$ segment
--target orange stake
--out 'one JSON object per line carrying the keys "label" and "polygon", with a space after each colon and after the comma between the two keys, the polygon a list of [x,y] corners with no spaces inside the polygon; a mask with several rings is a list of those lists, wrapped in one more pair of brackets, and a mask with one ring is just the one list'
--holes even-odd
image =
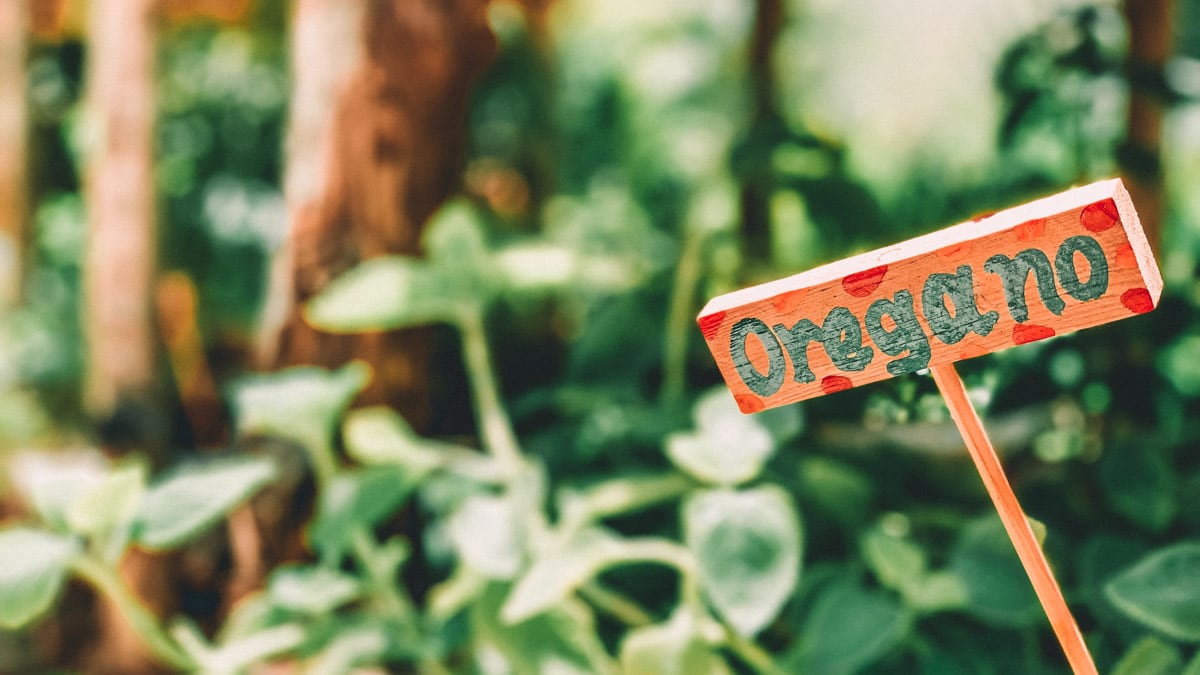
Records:
{"label": "orange stake", "polygon": [[969,399],[964,385],[952,363],[933,366],[930,371],[946,402],[952,417],[962,436],[990,497],[1012,542],[1057,638],[1075,675],[1096,675],[1097,671],[1080,631],[1055,579],[1043,552],[1015,496],[993,447],[976,412]]}

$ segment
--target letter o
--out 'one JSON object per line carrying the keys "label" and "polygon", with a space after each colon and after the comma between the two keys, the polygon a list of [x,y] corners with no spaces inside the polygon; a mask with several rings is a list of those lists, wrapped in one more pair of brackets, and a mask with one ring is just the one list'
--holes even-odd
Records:
{"label": "letter o", "polygon": [[[756,318],[746,318],[736,323],[731,329],[730,346],[730,357],[740,377],[750,390],[759,396],[766,397],[775,394],[782,385],[785,377],[786,366],[781,345],[776,337],[764,322]],[[763,346],[768,358],[768,371],[764,375],[751,363],[746,351],[746,340],[750,334],[756,335]]]}
{"label": "letter o", "polygon": [[[1108,288],[1109,280],[1109,271],[1107,261],[1101,246],[1095,239],[1089,236],[1082,235],[1071,237],[1064,241],[1057,253],[1055,264],[1061,287],[1073,298],[1080,301],[1094,300],[1104,295]],[[1078,272],[1075,266],[1075,252],[1082,253],[1089,264],[1090,270],[1088,282],[1080,283]]]}

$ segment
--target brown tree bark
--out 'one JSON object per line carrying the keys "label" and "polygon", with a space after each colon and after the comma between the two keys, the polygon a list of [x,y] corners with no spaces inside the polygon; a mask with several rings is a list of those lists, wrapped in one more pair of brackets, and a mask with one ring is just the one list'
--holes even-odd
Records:
{"label": "brown tree bark", "polygon": [[105,422],[129,413],[125,420],[134,427],[119,430],[129,443],[145,442],[142,409],[153,397],[155,386],[155,346],[152,311],[152,286],[156,263],[156,240],[153,156],[155,105],[154,85],[156,0],[92,0],[89,17],[87,70],[87,159],[85,194],[90,228],[84,267],[84,325],[87,337],[87,369],[84,398],[87,411]]}
{"label": "brown tree bark", "polygon": [[1139,213],[1139,217],[1153,249],[1160,250],[1163,210],[1163,193],[1161,169],[1161,149],[1163,114],[1167,103],[1165,99],[1164,68],[1172,50],[1171,24],[1173,13],[1173,0],[1127,0],[1124,4],[1130,39],[1129,52],[1131,86],[1127,114],[1127,136],[1122,152],[1122,174]]}
{"label": "brown tree bark", "polygon": [[287,195],[291,219],[290,241],[276,259],[260,345],[260,361],[267,366],[311,364],[333,367],[359,357],[374,366],[375,378],[363,400],[392,404],[419,427],[429,414],[426,375],[428,336],[423,330],[334,337],[314,330],[301,319],[301,305],[337,276],[363,260],[387,254],[418,254],[420,234],[427,218],[457,188],[465,147],[468,101],[472,83],[491,61],[496,44],[485,20],[486,0],[297,0],[294,17],[292,118],[288,142]]}
{"label": "brown tree bark", "polygon": [[26,50],[30,18],[30,7],[27,0],[8,0],[0,3],[0,308],[10,307],[19,301],[23,268],[22,264],[27,206],[26,194],[27,120],[25,89]]}

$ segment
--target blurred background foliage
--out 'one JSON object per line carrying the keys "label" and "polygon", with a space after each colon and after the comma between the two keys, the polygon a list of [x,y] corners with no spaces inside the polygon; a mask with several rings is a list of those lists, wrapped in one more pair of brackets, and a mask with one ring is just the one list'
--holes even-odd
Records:
{"label": "blurred background foliage", "polygon": [[[1200,673],[1200,553],[1200,454],[1200,2],[1083,1],[577,0],[489,3],[486,16],[497,50],[472,86],[453,201],[424,230],[425,267],[359,269],[308,307],[317,323],[347,331],[434,323],[423,386],[429,410],[398,443],[458,459],[384,461],[347,436],[327,441],[362,383],[357,370],[256,375],[256,339],[272,289],[271,262],[292,237],[286,183],[289,115],[294,69],[291,2],[164,2],[152,71],[156,105],[152,172],[158,251],[157,406],[97,416],[85,403],[88,334],[84,269],[88,241],[86,67],[91,42],[84,1],[36,12],[21,64],[26,115],[23,228],[5,259],[21,271],[21,294],[0,313],[0,443],[7,475],[0,514],[12,522],[48,517],[31,499],[30,479],[83,454],[102,464],[147,454],[154,469],[212,454],[285,457],[257,518],[258,570],[239,569],[235,528],[122,570],[161,582],[132,585],[153,610],[186,615],[211,639],[254,623],[230,608],[271,581],[270,626],[304,625],[305,640],[271,655],[279,667],[343,673],[353,668],[461,672],[585,672],[1026,673],[1068,672],[931,381],[909,376],[794,406],[787,414],[744,420],[723,406],[717,372],[692,321],[705,299],[1096,179],[1123,174],[1156,242],[1168,290],[1152,315],[972,360],[961,366],[1027,512],[1044,526],[1045,547],[1103,673]],[[130,662],[87,658],[131,648],[87,627],[114,621],[82,586],[69,585],[48,618],[0,636],[0,671],[118,671]],[[563,603],[541,615],[518,593],[541,560],[524,542],[471,542],[512,525],[499,495],[529,497],[561,547],[579,545],[587,574],[562,561]],[[479,444],[507,462],[471,411],[487,413],[474,316],[484,322],[501,402],[532,472],[467,480],[452,465]],[[357,590],[300,610],[280,587],[332,589],[358,569],[373,583],[393,583],[435,621],[380,625]],[[593,518],[631,549],[574,534],[563,524],[596,485],[642,485],[653,494]],[[695,556],[708,609],[694,616],[674,572],[642,563],[601,572],[615,560],[661,561],[660,549],[632,552],[643,537],[679,542]],[[379,626],[422,643],[352,651],[342,629]],[[341,527],[364,525],[381,540],[355,564]],[[323,578],[271,574],[273,564],[317,561]],[[375,504],[338,510],[322,501],[341,488]],[[568,596],[574,588],[600,612],[583,623]],[[297,461],[269,438],[322,448]],[[743,514],[763,531],[740,530],[712,513]],[[173,326],[194,323],[195,341],[173,341]],[[399,475],[346,466],[407,466]],[[327,613],[344,626],[297,620]]]}

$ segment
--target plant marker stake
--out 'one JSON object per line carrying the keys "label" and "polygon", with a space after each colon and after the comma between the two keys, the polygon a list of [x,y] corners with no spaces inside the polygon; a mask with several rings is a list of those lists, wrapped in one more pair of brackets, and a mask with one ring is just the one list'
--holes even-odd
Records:
{"label": "plant marker stake", "polygon": [[1058,640],[1075,675],[1097,675],[1097,670],[1079,629],[1054,577],[1047,560],[1013,491],[998,457],[968,396],[964,385],[952,363],[948,363],[929,369],[945,401],[1011,541]]}
{"label": "plant marker stake", "polygon": [[931,371],[1075,675],[1094,675],[1097,671],[1076,624],[952,362],[1150,312],[1161,297],[1163,281],[1129,196],[1119,178],[1084,186],[904,242],[825,265],[806,272],[712,298],[696,321],[739,408],[749,414],[923,369]]}

